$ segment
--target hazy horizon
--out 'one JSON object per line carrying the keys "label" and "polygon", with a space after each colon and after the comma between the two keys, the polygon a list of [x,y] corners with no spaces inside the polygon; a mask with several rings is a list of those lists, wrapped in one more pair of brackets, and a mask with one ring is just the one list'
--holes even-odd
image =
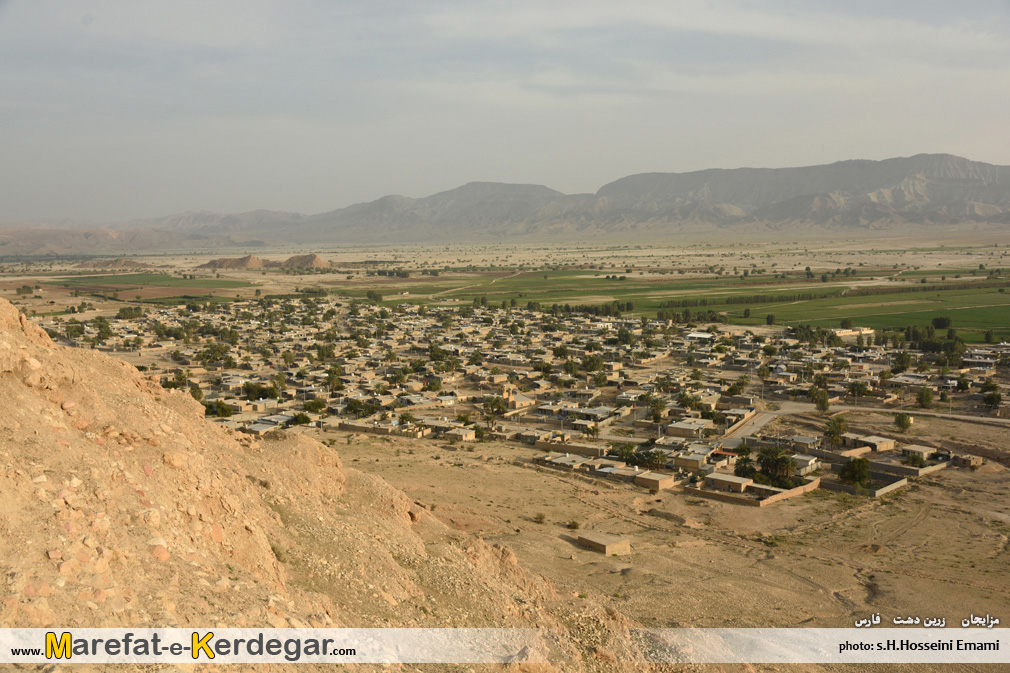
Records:
{"label": "hazy horizon", "polygon": [[309,0],[200,3],[86,2],[0,2],[0,67],[5,85],[0,131],[5,150],[2,222],[45,219],[118,220],[149,218],[187,211],[241,212],[259,209],[319,213],[391,194],[422,197],[474,181],[542,184],[568,194],[590,192],[627,174],[722,168],[808,166],[846,160],[947,153],[993,164],[1010,165],[1010,144],[1004,120],[1010,97],[1010,5],[985,1],[962,8],[940,3],[849,4],[809,3],[661,3],[516,3],[506,8],[490,3],[326,3]]}

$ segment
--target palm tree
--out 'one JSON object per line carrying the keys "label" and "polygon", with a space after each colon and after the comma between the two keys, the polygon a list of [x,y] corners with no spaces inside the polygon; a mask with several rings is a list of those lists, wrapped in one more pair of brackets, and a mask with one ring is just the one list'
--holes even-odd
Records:
{"label": "palm tree", "polygon": [[780,479],[788,476],[796,469],[796,463],[794,458],[779,447],[766,447],[759,452],[758,461],[762,472],[773,479]]}
{"label": "palm tree", "polygon": [[840,444],[842,435],[847,432],[847,422],[842,416],[836,416],[828,421],[824,429],[823,434],[824,438],[828,440],[833,448]]}
{"label": "palm tree", "polygon": [[771,477],[776,476],[779,462],[785,454],[783,449],[777,446],[773,447],[769,446],[761,449],[758,454],[757,461],[761,472]]}

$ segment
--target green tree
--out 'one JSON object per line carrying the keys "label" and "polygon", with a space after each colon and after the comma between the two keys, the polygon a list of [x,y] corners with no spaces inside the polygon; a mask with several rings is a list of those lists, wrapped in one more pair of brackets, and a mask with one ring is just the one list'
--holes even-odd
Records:
{"label": "green tree", "polygon": [[795,459],[784,451],[781,447],[763,447],[758,454],[757,461],[761,472],[774,480],[781,479],[790,475],[796,466]]}
{"label": "green tree", "polygon": [[918,392],[916,398],[917,404],[922,408],[929,408],[932,406],[934,398],[933,391],[927,387],[922,387]]}
{"label": "green tree", "polygon": [[891,369],[892,374],[899,374],[907,370],[913,363],[913,356],[907,351],[902,351],[894,356],[894,363]]}
{"label": "green tree", "polygon": [[866,383],[862,381],[851,381],[848,387],[848,391],[854,398],[865,397],[871,393]]}
{"label": "green tree", "polygon": [[562,368],[563,372],[570,376],[574,377],[578,375],[579,369],[578,363],[575,360],[569,359],[564,362],[564,363]]}
{"label": "green tree", "polygon": [[327,408],[327,402],[321,399],[317,398],[305,402],[304,407],[306,411],[314,413],[319,413]]}
{"label": "green tree", "polygon": [[906,433],[912,425],[913,419],[908,413],[897,413],[894,418],[894,423],[901,433]]}
{"label": "green tree", "polygon": [[824,389],[816,387],[810,388],[810,394],[814,402],[816,409],[822,413],[826,413],[830,407],[830,402],[828,394]]}
{"label": "green tree", "polygon": [[844,464],[839,473],[839,480],[847,484],[858,487],[865,487],[869,482],[870,477],[869,475],[870,467],[869,460],[864,458],[856,458]]}
{"label": "green tree", "polygon": [[823,431],[823,437],[829,442],[832,447],[837,447],[841,442],[841,436],[847,432],[847,422],[843,416],[836,416],[828,421]]}
{"label": "green tree", "polygon": [[747,478],[752,478],[756,471],[753,461],[749,455],[742,455],[737,458],[734,468],[734,474],[737,476]]}
{"label": "green tree", "polygon": [[494,415],[499,415],[504,414],[507,410],[507,403],[501,396],[492,396],[485,399],[483,403],[483,409],[487,414]]}
{"label": "green tree", "polygon": [[581,362],[581,368],[588,372],[597,372],[602,370],[604,366],[604,361],[601,355],[595,354],[584,356]]}

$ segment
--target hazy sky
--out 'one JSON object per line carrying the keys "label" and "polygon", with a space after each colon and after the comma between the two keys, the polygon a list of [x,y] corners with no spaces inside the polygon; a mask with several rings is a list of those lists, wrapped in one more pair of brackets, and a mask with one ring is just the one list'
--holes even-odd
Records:
{"label": "hazy sky", "polygon": [[1010,2],[972,2],[659,1],[303,0],[0,0],[0,221],[43,218],[122,219],[197,210],[233,212],[262,208],[314,213],[393,193],[420,197],[475,180],[540,183],[568,193],[594,191],[603,184],[631,173],[745,166],[789,166],[943,151],[990,163],[1010,164]]}

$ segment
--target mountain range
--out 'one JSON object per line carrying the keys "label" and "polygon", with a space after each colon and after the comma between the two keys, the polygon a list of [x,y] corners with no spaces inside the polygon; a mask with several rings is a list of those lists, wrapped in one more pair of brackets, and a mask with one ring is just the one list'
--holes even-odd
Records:
{"label": "mountain range", "polygon": [[1010,166],[991,165],[945,154],[923,154],[879,161],[851,160],[810,167],[713,169],[685,173],[645,173],[624,177],[601,187],[596,193],[568,195],[541,185],[476,182],[419,199],[394,195],[315,215],[260,210],[237,214],[190,212],[161,218],[102,224],[73,222],[19,224],[0,228],[0,254],[46,254],[177,249],[207,249],[285,245],[317,245],[546,240],[577,242],[608,237],[656,238],[687,233],[723,235],[728,231],[757,235],[774,232],[906,232],[934,228],[1010,225]]}

